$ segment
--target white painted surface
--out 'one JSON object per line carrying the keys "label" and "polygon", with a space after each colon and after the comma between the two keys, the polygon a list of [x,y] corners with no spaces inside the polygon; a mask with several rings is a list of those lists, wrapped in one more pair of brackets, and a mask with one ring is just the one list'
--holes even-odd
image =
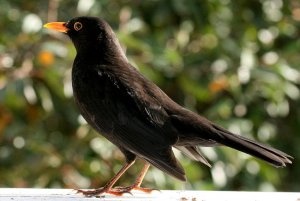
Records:
{"label": "white painted surface", "polygon": [[128,194],[124,194],[123,196],[118,196],[106,195],[99,197],[85,197],[81,194],[77,194],[75,190],[69,189],[40,189],[8,188],[0,188],[0,201],[100,201],[127,201],[131,200],[138,201],[138,200],[145,201],[160,201],[158,200],[167,201],[171,200],[184,201],[300,201],[300,192],[291,193],[287,192],[244,192],[222,191],[171,191],[167,190],[161,191],[154,191],[150,194],[148,194],[136,191],[133,191],[132,195]]}

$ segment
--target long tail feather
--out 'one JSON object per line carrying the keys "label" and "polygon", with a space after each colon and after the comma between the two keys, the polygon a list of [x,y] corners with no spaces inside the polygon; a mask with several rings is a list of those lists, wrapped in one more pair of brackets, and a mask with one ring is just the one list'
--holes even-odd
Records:
{"label": "long tail feather", "polygon": [[285,153],[281,151],[271,147],[246,138],[239,135],[234,134],[216,125],[213,125],[213,126],[221,137],[217,141],[222,144],[246,153],[261,159],[277,167],[285,167],[287,163],[288,164],[292,163],[291,159],[293,159],[294,158]]}

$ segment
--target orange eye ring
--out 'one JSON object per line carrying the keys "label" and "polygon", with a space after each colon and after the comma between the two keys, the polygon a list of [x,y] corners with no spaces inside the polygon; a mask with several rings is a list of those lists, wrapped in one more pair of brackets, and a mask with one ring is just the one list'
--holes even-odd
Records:
{"label": "orange eye ring", "polygon": [[78,22],[74,23],[74,30],[78,31],[82,29],[83,27],[82,23]]}

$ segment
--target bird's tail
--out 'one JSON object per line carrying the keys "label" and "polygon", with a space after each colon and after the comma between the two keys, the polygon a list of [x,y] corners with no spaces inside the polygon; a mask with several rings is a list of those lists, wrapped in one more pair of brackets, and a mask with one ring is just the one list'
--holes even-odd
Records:
{"label": "bird's tail", "polygon": [[294,159],[291,156],[281,151],[266,145],[257,142],[246,138],[242,136],[234,134],[226,130],[225,129],[214,124],[213,127],[216,131],[219,137],[218,142],[219,143],[238,150],[263,160],[267,162],[276,167],[285,167],[287,163],[288,164],[292,163],[291,159]]}

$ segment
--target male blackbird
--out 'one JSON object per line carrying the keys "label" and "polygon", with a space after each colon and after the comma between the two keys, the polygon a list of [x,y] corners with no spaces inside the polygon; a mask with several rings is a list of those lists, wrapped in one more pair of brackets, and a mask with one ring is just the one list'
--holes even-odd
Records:
{"label": "male blackbird", "polygon": [[[182,181],[186,180],[185,173],[182,167],[173,154],[172,147],[176,148],[192,159],[203,163],[208,166],[210,165],[200,152],[197,146],[219,146],[224,145],[251,155],[263,160],[277,167],[283,167],[287,164],[291,164],[292,157],[278,150],[271,147],[232,133],[201,116],[180,106],[167,96],[160,88],[137,71],[128,61],[111,27],[102,19],[91,17],[76,17],[67,22],[53,22],[43,25],[47,28],[66,33],[72,40],[77,52],[72,71],[72,83],[75,100],[82,115],[91,126],[119,148],[125,156],[127,162],[121,169],[104,187],[88,191],[78,190],[83,194],[89,196],[105,193],[120,195],[125,192],[130,192],[133,188],[150,193],[151,189],[141,188],[140,186],[150,164],[170,175]],[[137,157],[146,162],[134,185],[127,187],[112,188],[114,184],[135,161]]]}

